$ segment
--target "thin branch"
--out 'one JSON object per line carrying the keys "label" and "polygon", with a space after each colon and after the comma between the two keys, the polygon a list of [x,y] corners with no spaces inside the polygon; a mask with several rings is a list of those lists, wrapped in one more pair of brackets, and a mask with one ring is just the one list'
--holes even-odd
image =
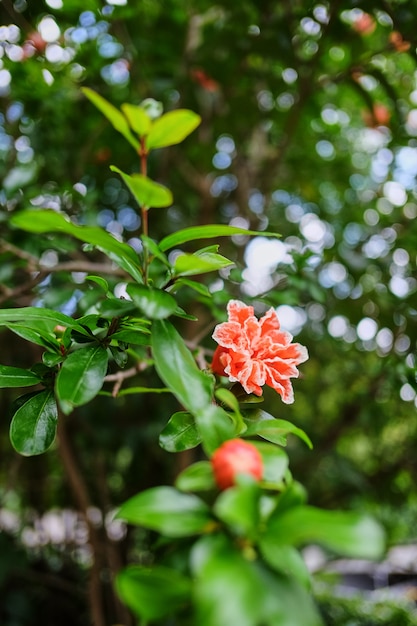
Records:
{"label": "thin branch", "polygon": [[37,257],[26,251],[21,249],[7,241],[3,239],[0,239],[0,250],[7,252],[11,252],[15,257],[25,260],[35,268],[39,266],[39,261]]}
{"label": "thin branch", "polygon": [[104,382],[113,382],[115,383],[112,390],[112,397],[117,397],[118,394],[124,381],[135,376],[140,372],[144,371],[149,365],[148,363],[143,361],[144,362],[139,362],[134,366],[126,370],[120,370],[113,374],[109,374],[104,378]]}
{"label": "thin branch", "polygon": [[123,277],[127,276],[126,272],[120,268],[106,263],[100,263],[85,261],[68,261],[66,262],[58,263],[50,268],[43,265],[39,264],[40,270],[46,273],[54,273],[62,271],[76,272],[97,273]]}
{"label": "thin branch", "polygon": [[18,258],[27,261],[28,265],[28,270],[32,272],[39,271],[45,275],[62,271],[94,273],[94,272],[118,276],[127,276],[126,272],[120,268],[109,263],[104,263],[85,260],[76,260],[57,263],[51,266],[46,266],[35,256],[0,238],[0,250],[11,253]]}
{"label": "thin branch", "polygon": [[211,320],[201,328],[194,337],[186,341],[187,344],[190,349],[195,349],[200,347],[199,345],[202,339],[214,328],[215,322]]}
{"label": "thin branch", "polygon": [[0,304],[8,300],[14,299],[19,296],[25,294],[30,291],[41,282],[47,276],[40,271],[35,277],[20,285],[12,289],[4,285],[1,285],[0,288],[5,295],[0,298]]}

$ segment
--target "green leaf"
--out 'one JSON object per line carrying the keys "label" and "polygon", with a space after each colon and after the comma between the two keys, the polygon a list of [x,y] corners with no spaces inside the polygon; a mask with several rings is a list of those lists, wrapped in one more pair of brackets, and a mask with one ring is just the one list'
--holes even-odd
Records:
{"label": "green leaf", "polygon": [[[307,434],[301,429],[290,422],[285,420],[279,419],[274,419],[273,424],[269,424],[273,429],[276,434],[280,429],[285,435],[290,434],[296,435],[299,438],[306,443],[307,446],[311,449],[313,448],[313,444]],[[266,426],[265,428],[265,422],[264,422],[260,431],[259,430],[259,435],[267,440],[270,432]]]}
{"label": "green leaf", "polygon": [[160,566],[151,568],[147,568],[137,565],[132,565],[119,572],[116,578],[116,590],[122,600],[136,615],[145,620],[155,620],[170,615],[183,606],[189,599],[191,592],[191,580],[175,570]]}
{"label": "green leaf", "polygon": [[[172,393],[168,388],[163,388],[139,387],[131,387],[122,389],[118,392],[117,397],[128,395],[132,395],[142,393]],[[104,391],[100,391],[99,395],[107,396],[109,397],[113,397],[112,392]]]}
{"label": "green leaf", "polygon": [[126,365],[128,360],[128,356],[125,350],[117,346],[110,346],[109,349],[112,356],[114,360],[119,367],[123,369]]}
{"label": "green leaf", "polygon": [[[207,248],[203,250],[195,251],[194,255],[219,269],[226,267],[234,263],[234,262],[221,255],[216,252],[209,251]],[[219,246],[215,246],[216,248]]]}
{"label": "green leaf", "polygon": [[95,397],[102,387],[104,376],[106,375],[108,359],[107,350],[99,345],[95,344],[80,349],[68,355],[61,368],[56,381],[56,391],[59,402],[64,413],[68,414],[72,411],[74,407],[82,405],[88,402]]}
{"label": "green leaf", "polygon": [[176,488],[182,491],[207,491],[214,490],[216,487],[213,475],[212,467],[210,461],[200,461],[195,463],[194,463],[183,470],[177,477],[175,483]]}
{"label": "green leaf", "polygon": [[146,147],[148,150],[165,147],[177,144],[181,142],[201,123],[201,117],[192,111],[185,109],[179,109],[169,112],[163,115],[155,121],[153,123],[146,139]]}
{"label": "green leaf", "polygon": [[266,424],[264,427],[263,421],[255,422],[245,419],[245,424],[247,425],[247,429],[245,432],[246,436],[251,436],[258,435],[270,442],[286,447],[287,443],[287,439],[285,435],[280,431],[276,432],[273,427],[271,429],[268,424],[269,420],[265,420]]}
{"label": "green leaf", "polygon": [[151,120],[149,116],[146,112],[143,107],[126,103],[123,103],[121,108],[132,130],[141,137],[147,135],[150,129],[151,125]]}
{"label": "green leaf", "polygon": [[199,370],[195,361],[180,335],[168,321],[162,320],[156,320],[152,327],[152,349],[157,373],[165,384],[184,407],[194,415],[201,437],[205,452],[210,454],[226,440],[234,436],[236,432],[229,415],[222,409],[212,403],[214,383],[214,378]]}
{"label": "green leaf", "polygon": [[198,428],[201,435],[203,447],[205,452],[209,456],[225,441],[234,437],[237,435],[237,430],[235,425],[231,418],[230,414],[220,407],[211,403],[194,412]]}
{"label": "green leaf", "polygon": [[173,199],[171,191],[166,187],[153,181],[147,177],[139,173],[129,176],[115,166],[110,166],[110,169],[115,172],[119,173],[126,185],[129,189],[139,206],[148,209],[151,207],[157,208],[168,207],[173,203]]}
{"label": "green leaf", "polygon": [[187,314],[182,308],[178,306],[175,311],[174,314],[176,317],[180,317],[181,319],[185,319],[189,321],[197,321],[198,319],[197,317],[191,314]]}
{"label": "green leaf", "polygon": [[134,137],[130,131],[128,122],[124,115],[119,110],[97,93],[88,87],[83,87],[82,91],[87,98],[93,103],[110,122],[117,131],[122,134],[135,149],[138,150],[140,146],[138,140]]}
{"label": "green leaf", "polygon": [[201,626],[322,626],[321,619],[309,593],[292,579],[271,571],[253,554],[241,552],[231,539],[222,534],[203,537],[195,545],[192,552],[192,560],[195,575],[194,598],[196,609],[195,623]]}
{"label": "green leaf", "polygon": [[91,340],[94,336],[93,331],[99,328],[101,329],[105,328],[107,329],[109,325],[108,321],[103,319],[99,314],[95,313],[90,313],[81,317],[77,320]]}
{"label": "green leaf", "polygon": [[167,257],[159,248],[156,242],[151,239],[151,238],[147,236],[142,234],[141,239],[144,247],[149,251],[150,255],[159,259],[163,264],[169,268],[172,268]]}
{"label": "green leaf", "polygon": [[79,322],[59,312],[53,310],[37,307],[21,307],[23,308],[5,309],[0,309],[0,325],[7,325],[18,322],[21,327],[24,325],[28,328],[46,329],[51,334],[56,326],[63,326],[75,329],[79,332],[86,334],[86,332],[79,323]]}
{"label": "green leaf", "polygon": [[130,344],[137,345],[148,345],[150,342],[150,333],[149,329],[121,329],[117,331],[111,335],[112,339]]}
{"label": "green leaf", "polygon": [[178,452],[194,448],[201,443],[201,436],[196,425],[195,420],[191,414],[187,412],[178,412],[173,414],[159,436],[159,443],[162,448],[169,452]]}
{"label": "green leaf", "polygon": [[24,387],[38,384],[40,382],[40,378],[31,371],[16,367],[0,365],[0,388]]}
{"label": "green leaf", "polygon": [[274,445],[267,443],[255,441],[249,442],[254,445],[261,454],[263,462],[263,480],[271,486],[280,486],[281,483],[288,469],[288,457],[284,450]]}
{"label": "green leaf", "polygon": [[217,270],[234,264],[233,262],[220,255],[211,253],[207,253],[203,255],[189,254],[184,253],[176,257],[173,268],[175,276],[187,276],[205,273]]}
{"label": "green leaf", "polygon": [[170,487],[156,487],[138,494],[123,504],[116,517],[123,519],[132,524],[155,530],[168,537],[184,537],[204,532],[207,528],[211,521],[209,508],[201,499],[194,495],[182,493],[174,488]]}
{"label": "green leaf", "polygon": [[307,492],[303,485],[297,481],[292,481],[287,487],[279,496],[277,504],[274,511],[274,515],[281,514],[288,509],[302,505],[306,504],[307,498]]}
{"label": "green leaf", "polygon": [[42,361],[48,368],[52,368],[61,363],[65,358],[65,357],[62,353],[58,352],[59,353],[44,352],[42,355]]}
{"label": "green leaf", "polygon": [[269,541],[263,538],[258,542],[258,546],[265,561],[275,570],[296,579],[300,584],[308,590],[311,590],[311,578],[310,573],[300,553],[292,546],[284,545],[279,541],[275,541],[275,537],[269,537]]}
{"label": "green leaf", "polygon": [[215,392],[215,397],[219,400],[233,411],[233,420],[235,424],[236,434],[246,433],[247,427],[240,412],[239,403],[236,397],[230,390],[223,388],[218,388]]}
{"label": "green leaf", "polygon": [[62,232],[72,236],[79,240],[92,245],[96,247],[104,253],[120,267],[133,277],[139,284],[143,282],[141,270],[136,252],[127,244],[120,242],[109,233],[99,227],[83,226],[77,225],[72,223],[65,214],[46,209],[30,209],[21,211],[12,216],[11,223],[15,226],[29,232],[36,233]]}
{"label": "green leaf", "polygon": [[105,294],[109,293],[109,289],[108,282],[103,278],[99,276],[92,275],[88,275],[85,279],[95,283],[101,287]]}
{"label": "green leaf", "polygon": [[214,379],[199,369],[191,353],[185,344],[182,338],[171,323],[166,320],[155,320],[152,326],[152,350],[156,369],[158,374],[167,387],[169,387],[174,395],[187,410],[193,413],[204,409],[211,404],[214,385]]}
{"label": "green leaf", "polygon": [[237,227],[219,224],[213,225],[205,225],[185,228],[169,235],[162,239],[159,244],[160,249],[163,251],[176,247],[184,243],[196,240],[211,238],[215,238],[223,236],[244,235],[249,235],[267,237],[281,237],[277,233],[253,231]]}
{"label": "green leaf", "polygon": [[122,332],[122,330],[138,331],[150,334],[151,321],[147,319],[140,317],[129,317],[129,319],[121,320],[119,328]]}
{"label": "green leaf", "polygon": [[233,529],[237,533],[250,539],[254,539],[257,533],[260,516],[259,502],[261,494],[258,483],[248,476],[239,476],[239,481],[237,485],[226,490],[219,495],[214,505],[214,513],[218,518]]}
{"label": "green leaf", "polygon": [[59,350],[59,343],[56,338],[52,333],[47,332],[15,323],[10,323],[6,325],[12,332],[29,342],[34,343],[43,347],[48,350],[55,351]]}
{"label": "green leaf", "polygon": [[246,436],[257,435],[263,438],[274,443],[285,446],[286,440],[288,434],[294,434],[304,441],[310,449],[313,447],[310,439],[304,431],[288,421],[274,418],[264,411],[260,410],[251,414],[249,418],[245,420],[247,427]]}
{"label": "green leaf", "polygon": [[174,289],[176,290],[183,286],[189,287],[191,289],[195,291],[201,295],[207,297],[213,297],[206,285],[202,283],[184,278],[178,278],[175,281]]}
{"label": "green leaf", "polygon": [[177,303],[174,297],[167,292],[166,291],[143,285],[139,285],[131,283],[127,285],[126,290],[129,295],[137,307],[139,307],[144,314],[151,319],[158,319],[158,320],[166,318],[175,312],[177,308]]}
{"label": "green leaf", "polygon": [[282,513],[274,511],[268,520],[264,537],[264,541],[269,542],[275,541],[279,543],[297,546],[304,545],[308,543],[318,543],[339,554],[349,557],[369,559],[378,559],[383,555],[385,544],[384,534],[380,525],[371,517],[354,512],[326,511],[310,506],[301,506],[291,508]]}
{"label": "green leaf", "polygon": [[110,297],[105,300],[99,303],[97,307],[100,312],[100,316],[106,319],[111,319],[115,317],[123,317],[130,314],[137,313],[137,308],[136,304],[130,301],[125,299],[121,299],[113,297]]}
{"label": "green leaf", "polygon": [[52,444],[55,438],[57,421],[57,407],[52,390],[45,390],[30,396],[28,400],[22,404],[14,414],[10,427],[10,439],[12,444],[16,451],[25,456],[39,455],[46,451]]}

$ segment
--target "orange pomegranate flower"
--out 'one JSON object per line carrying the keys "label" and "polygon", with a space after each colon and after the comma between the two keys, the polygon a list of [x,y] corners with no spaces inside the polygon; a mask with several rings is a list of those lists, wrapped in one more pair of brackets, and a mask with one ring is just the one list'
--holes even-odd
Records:
{"label": "orange pomegranate flower", "polygon": [[255,317],[253,308],[235,299],[228,302],[228,321],[217,325],[211,337],[219,344],[215,351],[211,368],[214,373],[223,376],[227,376],[231,382],[239,382],[247,394],[252,393],[258,396],[262,396],[262,387],[267,384],[280,394],[284,403],[289,404],[294,401],[293,389],[290,378],[298,377],[297,365],[308,359],[308,353],[305,347],[297,343],[292,343],[292,337],[290,333],[280,330],[280,323],[275,310],[271,308],[259,320]]}

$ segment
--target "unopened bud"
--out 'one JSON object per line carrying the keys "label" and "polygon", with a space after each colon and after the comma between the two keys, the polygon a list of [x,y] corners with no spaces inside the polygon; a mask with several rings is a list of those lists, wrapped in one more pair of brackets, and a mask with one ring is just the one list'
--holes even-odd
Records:
{"label": "unopened bud", "polygon": [[215,451],[211,459],[212,467],[216,483],[221,490],[226,489],[236,484],[236,477],[240,474],[250,475],[258,481],[261,480],[263,473],[263,464],[261,455],[254,445],[241,439],[233,439],[225,442]]}

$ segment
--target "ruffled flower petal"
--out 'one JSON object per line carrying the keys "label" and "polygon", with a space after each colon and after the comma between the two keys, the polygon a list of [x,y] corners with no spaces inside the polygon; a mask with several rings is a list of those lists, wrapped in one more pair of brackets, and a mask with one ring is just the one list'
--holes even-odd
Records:
{"label": "ruffled flower petal", "polygon": [[230,322],[236,321],[242,326],[248,317],[254,317],[254,310],[252,306],[248,306],[240,301],[236,300],[230,300],[227,306],[228,317]]}
{"label": "ruffled flower petal", "polygon": [[308,353],[305,347],[297,343],[292,343],[292,334],[280,330],[280,323],[275,310],[271,308],[259,320],[255,317],[253,308],[237,300],[231,300],[228,304],[228,321],[217,325],[213,333],[213,339],[219,344],[213,356],[212,371],[216,374],[229,377],[230,382],[238,382],[248,394],[262,395],[262,388],[265,384],[271,387],[280,394],[284,403],[290,403],[294,401],[293,390],[290,378],[296,378],[299,374],[297,366],[308,359]]}

